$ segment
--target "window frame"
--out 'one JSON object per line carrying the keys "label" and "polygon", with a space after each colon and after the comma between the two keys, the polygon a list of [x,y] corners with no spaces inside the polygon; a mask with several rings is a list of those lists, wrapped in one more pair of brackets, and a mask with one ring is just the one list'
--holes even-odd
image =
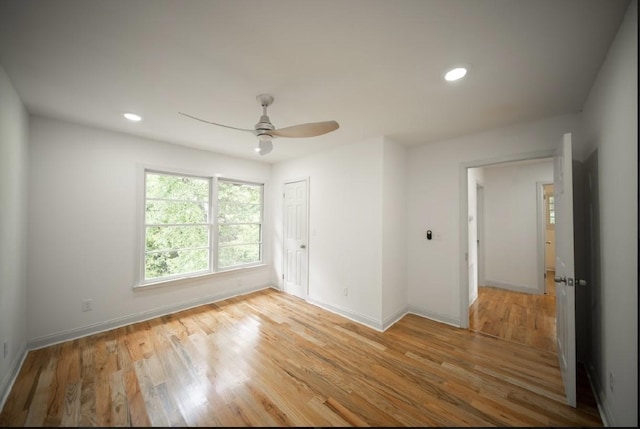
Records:
{"label": "window frame", "polygon": [[[555,197],[553,193],[551,193],[546,196],[546,219],[547,229],[555,229]],[[551,215],[553,211],[553,222],[551,222],[552,217]]]}
{"label": "window frame", "polygon": [[[215,248],[214,265],[216,272],[222,272],[262,265],[265,263],[264,248],[265,202],[265,194],[266,184],[262,182],[257,182],[224,177],[216,177],[215,186],[215,226],[214,230],[215,240]],[[258,244],[260,257],[258,261],[234,265],[227,267],[219,268],[219,254],[220,244],[219,239],[220,223],[218,222],[220,213],[219,194],[218,190],[221,182],[231,183],[241,185],[258,186],[261,188],[260,203],[260,235],[258,243],[244,243],[247,244]]]}
{"label": "window frame", "polygon": [[[139,164],[138,174],[138,183],[136,195],[136,206],[137,206],[135,243],[134,247],[137,270],[136,279],[133,286],[134,289],[140,289],[184,282],[192,279],[227,274],[231,272],[259,268],[267,265],[267,246],[265,233],[267,204],[265,197],[268,193],[268,184],[266,180],[254,179],[247,180],[218,174],[205,173],[180,169]],[[205,179],[209,181],[209,218],[207,224],[209,231],[209,269],[151,279],[146,279],[146,231],[147,173],[151,173]],[[218,213],[219,209],[218,198],[218,181],[223,181],[260,186],[262,187],[260,214],[260,261],[235,265],[223,268],[218,268]]]}
{"label": "window frame", "polygon": [[[142,206],[141,239],[139,256],[141,259],[140,264],[139,281],[138,286],[144,286],[153,284],[169,282],[208,274],[213,272],[213,266],[212,243],[213,237],[212,232],[213,228],[212,219],[212,204],[214,183],[211,176],[153,168],[144,168],[142,175]],[[152,174],[200,179],[208,181],[208,205],[207,209],[209,214],[207,221],[197,225],[205,225],[208,229],[208,241],[207,248],[209,253],[208,258],[208,268],[203,270],[194,271],[149,279],[146,278],[146,246],[147,226],[146,217],[147,195],[147,174]],[[185,224],[188,225],[195,225],[197,224]]]}

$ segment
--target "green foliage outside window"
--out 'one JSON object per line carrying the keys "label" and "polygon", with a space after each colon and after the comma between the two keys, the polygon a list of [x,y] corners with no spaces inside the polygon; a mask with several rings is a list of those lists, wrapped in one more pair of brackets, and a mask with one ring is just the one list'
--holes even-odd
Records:
{"label": "green foliage outside window", "polygon": [[250,263],[259,262],[261,258],[261,234],[263,186],[256,184],[239,183],[220,180],[218,184],[218,268],[225,268]]}
{"label": "green foliage outside window", "polygon": [[[145,198],[144,202],[145,220],[145,230],[144,281],[175,277],[185,274],[211,272],[212,249],[211,188],[212,178],[182,176],[173,174],[147,171],[145,175]],[[263,193],[263,185],[219,180],[217,192],[217,267],[223,269],[261,261]]]}
{"label": "green foliage outside window", "polygon": [[189,177],[157,173],[147,172],[145,183],[145,280],[153,279],[206,270],[210,267],[210,257],[209,244],[210,240],[209,211],[210,180],[205,178]]}

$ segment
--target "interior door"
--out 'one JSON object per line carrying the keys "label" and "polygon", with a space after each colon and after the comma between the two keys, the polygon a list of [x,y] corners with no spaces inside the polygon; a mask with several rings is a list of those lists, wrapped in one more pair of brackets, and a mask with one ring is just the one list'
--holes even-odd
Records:
{"label": "interior door", "polygon": [[556,235],[556,262],[555,266],[556,304],[557,352],[568,404],[576,408],[576,358],[575,301],[574,242],[573,213],[573,189],[571,133],[566,133],[554,156],[554,188],[556,219],[555,229]]}
{"label": "interior door", "polygon": [[306,299],[308,292],[308,250],[307,246],[308,240],[308,180],[303,180],[294,182],[285,183],[284,188],[284,261],[283,280],[285,292],[290,293],[301,298]]}

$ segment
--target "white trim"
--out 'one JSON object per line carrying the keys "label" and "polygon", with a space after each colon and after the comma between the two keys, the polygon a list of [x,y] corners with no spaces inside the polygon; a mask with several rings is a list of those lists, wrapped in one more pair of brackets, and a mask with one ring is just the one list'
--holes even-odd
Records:
{"label": "white trim", "polygon": [[247,294],[272,287],[270,283],[258,286],[237,288],[232,290],[218,293],[209,296],[203,297],[161,307],[155,309],[120,317],[103,322],[96,323],[39,337],[32,340],[26,345],[29,350],[34,350],[75,339],[91,335],[121,327],[145,321],[166,315],[175,313],[196,307]]}
{"label": "white trim", "polygon": [[408,313],[416,315],[433,321],[450,325],[456,327],[462,328],[460,321],[452,317],[438,313],[433,312],[416,307],[412,306],[409,306]]}
{"label": "white trim", "polygon": [[604,427],[612,427],[617,426],[613,417],[613,415],[606,399],[606,394],[602,389],[598,380],[597,373],[591,362],[587,367],[587,376],[592,391],[596,400],[598,410]]}
{"label": "white trim", "polygon": [[163,278],[159,281],[146,283],[141,285],[133,285],[134,290],[144,290],[152,288],[177,284],[203,279],[212,278],[225,275],[226,274],[237,274],[244,271],[268,268],[268,264],[259,263],[255,265],[232,268],[215,272],[194,273],[193,275],[174,278]]}
{"label": "white trim", "polygon": [[533,152],[507,155],[483,160],[477,160],[459,163],[459,180],[460,188],[459,200],[460,204],[459,211],[459,226],[460,230],[459,239],[460,248],[459,261],[459,274],[460,278],[459,291],[459,299],[460,317],[457,322],[461,328],[469,329],[469,295],[468,272],[467,262],[464,258],[468,251],[468,168],[484,167],[492,165],[532,159],[552,158],[554,154],[554,150],[544,150]]}
{"label": "white trim", "polygon": [[401,310],[383,319],[382,326],[382,330],[385,331],[396,323],[400,320],[406,315],[408,314],[408,307],[406,307]]}
{"label": "white trim", "polygon": [[20,347],[19,352],[15,356],[9,367],[9,369],[4,378],[0,383],[0,410],[2,410],[5,404],[9,394],[25,361],[28,352],[26,343],[23,343]]}
{"label": "white trim", "polygon": [[485,282],[485,286],[493,287],[524,293],[536,295],[545,293],[544,292],[540,292],[537,288],[533,288],[522,285],[520,285],[498,281],[487,279]]}
{"label": "white trim", "polygon": [[[484,283],[486,278],[486,274],[485,263],[486,259],[485,246],[486,239],[485,222],[485,209],[484,194],[485,186],[476,179],[476,221],[477,239],[481,242],[477,249],[477,267],[478,287]],[[479,296],[476,292],[476,295],[470,303],[470,307]],[[480,208],[479,200],[478,195],[482,195],[482,205]],[[480,254],[482,254],[482,264],[480,260]],[[482,224],[477,220],[482,218]]]}
{"label": "white trim", "polygon": [[381,321],[375,319],[369,316],[357,313],[344,308],[337,307],[332,305],[321,302],[308,297],[305,301],[311,304],[333,313],[337,314],[353,321],[361,324],[380,332],[383,332],[383,327]]}
{"label": "white trim", "polygon": [[540,294],[544,294],[546,291],[546,282],[545,275],[547,270],[546,263],[546,230],[547,226],[546,205],[547,203],[544,197],[544,185],[553,184],[553,181],[536,181],[537,215],[537,244],[538,268],[537,272],[538,276],[538,289]]}

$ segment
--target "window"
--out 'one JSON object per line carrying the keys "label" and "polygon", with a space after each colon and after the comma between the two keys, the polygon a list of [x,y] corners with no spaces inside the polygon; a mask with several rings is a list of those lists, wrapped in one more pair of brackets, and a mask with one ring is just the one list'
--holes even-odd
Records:
{"label": "window", "polygon": [[217,264],[219,269],[260,262],[262,258],[262,227],[263,185],[220,179],[218,183],[218,241]]}
{"label": "window", "polygon": [[[144,173],[144,210],[143,259],[140,285],[160,282],[254,265],[262,262],[263,184],[243,182],[227,179],[217,179],[217,187],[214,187],[214,178],[184,175],[147,169]],[[217,217],[212,214],[217,210]]]}
{"label": "window", "polygon": [[553,195],[549,195],[547,198],[547,210],[548,216],[547,223],[550,227],[551,226],[555,225],[555,199]]}
{"label": "window", "polygon": [[211,241],[210,208],[211,178],[194,177],[147,171],[145,175],[145,241],[144,264],[144,281],[181,276],[210,270],[210,245]]}

